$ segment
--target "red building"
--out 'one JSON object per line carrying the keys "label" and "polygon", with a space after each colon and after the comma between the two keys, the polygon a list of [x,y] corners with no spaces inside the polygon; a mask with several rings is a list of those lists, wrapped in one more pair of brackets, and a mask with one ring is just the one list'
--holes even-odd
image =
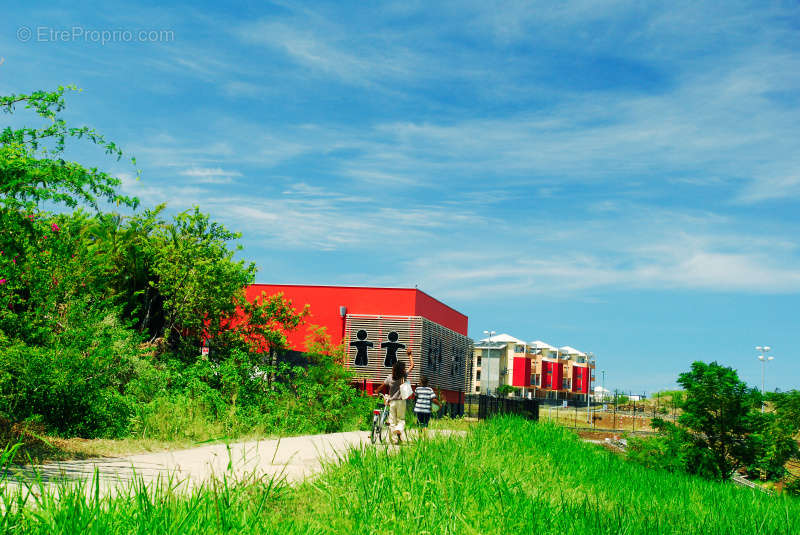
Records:
{"label": "red building", "polygon": [[405,358],[405,348],[411,348],[417,366],[410,375],[411,382],[417,384],[422,374],[428,375],[432,387],[440,389],[446,400],[452,403],[461,403],[466,381],[465,364],[472,354],[472,342],[467,336],[468,317],[417,289],[263,284],[254,284],[247,288],[247,298],[252,301],[264,293],[271,295],[282,293],[299,312],[308,304],[311,311],[305,325],[287,335],[290,350],[305,351],[307,331],[311,325],[325,327],[334,345],[344,342],[348,350],[348,364],[369,393],[389,374],[395,358]]}

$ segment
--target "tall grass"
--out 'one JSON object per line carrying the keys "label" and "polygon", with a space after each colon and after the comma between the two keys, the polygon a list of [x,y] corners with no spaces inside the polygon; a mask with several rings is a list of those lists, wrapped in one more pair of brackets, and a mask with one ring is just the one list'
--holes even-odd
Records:
{"label": "tall grass", "polygon": [[182,497],[165,486],[148,490],[139,485],[130,486],[127,496],[104,497],[84,488],[65,487],[57,500],[48,494],[20,507],[5,507],[0,529],[36,533],[361,533],[468,534],[472,533],[647,534],[671,533],[756,534],[800,534],[800,499],[767,496],[750,490],[681,475],[652,471],[625,461],[579,439],[562,428],[548,424],[536,424],[512,418],[498,418],[475,427],[464,436],[431,438],[393,451],[371,447],[352,450],[316,478],[293,488],[274,482],[215,482]]}

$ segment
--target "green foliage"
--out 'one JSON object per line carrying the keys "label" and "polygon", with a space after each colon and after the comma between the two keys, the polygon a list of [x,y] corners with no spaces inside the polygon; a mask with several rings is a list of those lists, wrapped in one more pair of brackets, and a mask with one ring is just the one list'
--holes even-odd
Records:
{"label": "green foliage", "polygon": [[800,478],[796,478],[798,477],[792,479],[785,485],[784,490],[787,494],[800,497]]}
{"label": "green foliage", "polygon": [[506,384],[502,384],[496,389],[497,397],[506,397],[519,391],[520,389],[516,387]]}
{"label": "green foliage", "polygon": [[683,429],[663,420],[654,419],[653,424],[654,428],[661,431],[660,435],[655,437],[640,437],[632,436],[627,439],[628,444],[627,453],[628,459],[649,468],[664,470],[671,472],[687,472],[692,449],[686,446],[691,443],[689,434]]}
{"label": "green foliage", "polygon": [[0,405],[3,417],[14,422],[38,416],[48,429],[67,436],[104,437],[117,437],[126,434],[131,410],[130,400],[121,393],[122,384],[134,373],[134,363],[138,357],[135,338],[131,332],[121,326],[114,316],[98,317],[95,310],[76,306],[64,318],[63,331],[46,346],[30,346],[18,341],[0,343]]}
{"label": "green foliage", "polygon": [[219,363],[202,360],[183,368],[177,360],[171,366],[170,387],[139,407],[132,432],[134,436],[166,440],[178,437],[201,441],[256,433],[275,434],[295,434],[333,432],[359,427],[365,415],[370,412],[372,400],[361,395],[352,385],[352,378],[348,371],[329,357],[321,355],[307,355],[312,363],[305,367],[280,363],[276,365],[253,365],[249,354],[235,350],[230,357]]}
{"label": "green foliage", "polygon": [[739,467],[749,465],[754,459],[756,446],[750,436],[758,426],[758,414],[753,410],[760,406],[760,394],[739,380],[736,370],[713,363],[694,362],[690,372],[681,373],[677,382],[686,390],[686,399],[681,405],[682,413],[679,418],[680,425],[690,432],[695,449],[710,452],[713,463],[707,463],[707,455],[697,455],[704,463],[689,465],[689,470],[710,477],[726,479]]}
{"label": "green foliage", "polygon": [[23,105],[45,120],[46,126],[40,128],[30,127],[15,129],[7,126],[0,134],[0,200],[5,208],[33,210],[45,201],[64,204],[73,208],[82,202],[96,208],[100,199],[120,205],[136,206],[139,201],[119,194],[116,188],[121,184],[120,180],[94,168],[87,168],[75,162],[68,162],[61,158],[68,139],[85,140],[100,147],[108,154],[120,159],[124,154],[114,143],[109,141],[89,127],[69,127],[59,114],[65,106],[63,95],[66,90],[75,90],[75,86],[66,86],[51,92],[39,91],[29,94],[0,96],[0,110],[12,114],[16,106]]}
{"label": "green foliage", "polygon": [[[793,436],[799,424],[792,417],[791,408],[782,414],[760,413],[760,393],[740,381],[735,370],[712,363],[694,362],[690,372],[682,373],[677,381],[686,390],[672,395],[682,412],[676,424],[657,418],[652,420],[653,427],[659,431],[659,437],[632,440],[628,455],[630,459],[646,466],[671,471],[682,470],[711,479],[728,479],[735,470],[743,469],[771,479],[779,479],[785,472],[784,463],[797,453],[798,448]],[[784,407],[793,407],[790,395],[780,401]]]}
{"label": "green foliage", "polygon": [[180,350],[197,349],[202,336],[212,336],[218,333],[223,322],[235,313],[237,303],[244,300],[244,288],[254,280],[256,265],[232,260],[237,249],[229,249],[227,243],[241,236],[212,221],[196,207],[194,209],[177,215],[172,222],[157,221],[145,244],[144,253],[150,264],[149,268],[152,274],[149,284],[160,296],[164,322],[161,334],[169,340]]}
{"label": "green foliage", "polygon": [[792,390],[788,392],[774,393],[767,393],[767,399],[774,408],[774,412],[778,421],[777,423],[785,429],[789,433],[796,436],[800,430],[800,390]]}

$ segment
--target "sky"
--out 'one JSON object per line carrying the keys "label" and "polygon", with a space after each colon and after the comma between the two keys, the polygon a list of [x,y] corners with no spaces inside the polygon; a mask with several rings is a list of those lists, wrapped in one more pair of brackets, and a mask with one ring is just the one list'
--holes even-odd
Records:
{"label": "sky", "polygon": [[[171,213],[197,206],[242,235],[242,256],[258,264],[257,282],[417,287],[469,316],[470,335],[477,340],[485,329],[595,353],[607,387],[646,393],[675,386],[675,379],[697,359],[733,366],[750,385],[761,385],[761,368],[754,345],[770,345],[775,358],[766,368],[766,389],[800,388],[800,130],[800,7],[794,2],[439,2],[113,2],[18,2],[5,8],[0,24],[0,94],[23,93],[75,83],[82,91],[67,95],[66,120],[94,127],[135,157],[142,172],[85,147],[70,148],[73,159],[106,169],[122,179],[124,192],[139,197],[146,208],[166,201]],[[20,109],[14,116],[0,116],[0,125],[37,121]]]}

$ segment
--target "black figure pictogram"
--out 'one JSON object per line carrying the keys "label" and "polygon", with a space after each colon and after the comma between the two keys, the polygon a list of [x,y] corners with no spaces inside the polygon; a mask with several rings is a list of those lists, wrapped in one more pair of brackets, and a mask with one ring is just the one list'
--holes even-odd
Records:
{"label": "black figure pictogram", "polygon": [[386,353],[384,363],[384,367],[392,367],[397,361],[397,350],[406,347],[404,344],[397,342],[398,338],[398,333],[393,331],[388,334],[387,338],[390,341],[381,343],[381,348],[386,348]]}
{"label": "black figure pictogram", "polygon": [[456,346],[453,346],[453,360],[451,365],[451,369],[450,373],[451,377],[460,375],[462,368],[462,360],[465,353],[464,349]]}
{"label": "black figure pictogram", "polygon": [[429,371],[434,372],[436,371],[436,349],[435,342],[433,338],[429,337],[428,346],[426,367]]}
{"label": "black figure pictogram", "polygon": [[373,343],[366,340],[368,335],[367,331],[362,329],[357,332],[358,341],[352,341],[349,345],[357,348],[357,353],[355,358],[354,365],[359,366],[368,366],[368,358],[367,347],[373,347]]}
{"label": "black figure pictogram", "polygon": [[441,366],[443,352],[441,340],[429,338],[427,360],[426,367],[434,372],[438,372]]}

